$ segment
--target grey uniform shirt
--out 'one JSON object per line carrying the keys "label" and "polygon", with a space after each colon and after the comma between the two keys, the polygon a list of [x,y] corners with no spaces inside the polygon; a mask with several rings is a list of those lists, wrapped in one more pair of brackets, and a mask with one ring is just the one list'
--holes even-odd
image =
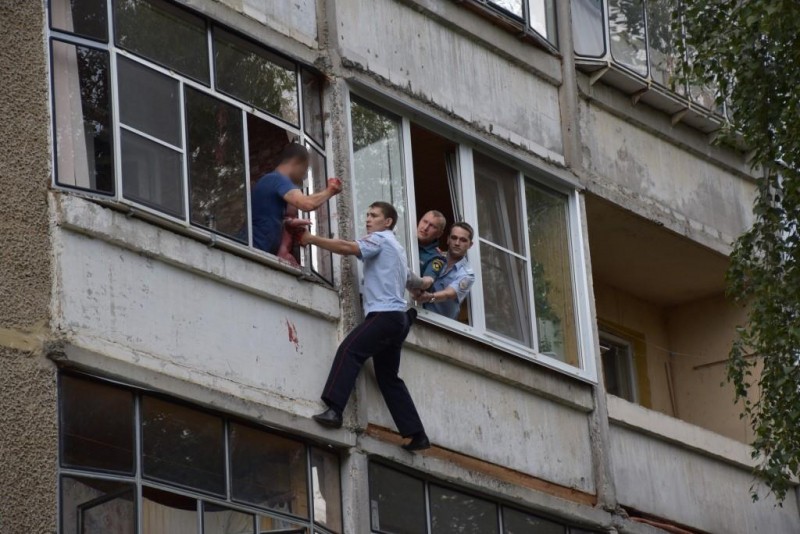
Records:
{"label": "grey uniform shirt", "polygon": [[392,311],[405,311],[407,306],[405,298],[405,290],[409,274],[406,252],[397,240],[393,231],[389,230],[371,233],[357,241],[360,252],[358,257],[363,263],[363,270],[362,289],[365,313]]}
{"label": "grey uniform shirt", "polygon": [[475,276],[466,257],[465,257],[451,266],[445,265],[439,274],[430,290],[432,292],[441,291],[451,286],[456,292],[457,300],[450,299],[424,304],[423,308],[454,319],[457,318],[461,304],[468,294],[475,280]]}

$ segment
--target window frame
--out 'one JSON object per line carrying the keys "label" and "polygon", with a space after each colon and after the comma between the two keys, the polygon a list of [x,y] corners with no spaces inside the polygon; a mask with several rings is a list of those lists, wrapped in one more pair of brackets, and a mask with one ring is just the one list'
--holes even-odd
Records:
{"label": "window frame", "polygon": [[606,339],[618,345],[626,346],[627,352],[625,358],[624,369],[629,385],[632,399],[630,399],[607,392],[609,394],[634,404],[641,405],[640,392],[640,386],[638,382],[638,377],[634,351],[634,345],[632,341],[623,337],[614,334],[601,327],[598,330],[598,337],[601,348],[601,352],[600,356],[602,359],[602,348],[603,340]]}
{"label": "window frame", "polygon": [[[318,70],[217,20],[170,0],[165,2],[205,21],[206,42],[210,84],[206,84],[118,46],[115,37],[115,0],[106,0],[108,37],[105,42],[53,28],[51,24],[51,0],[46,0],[45,5],[47,22],[45,36],[48,55],[47,65],[50,119],[51,167],[51,189],[77,192],[86,196],[104,199],[133,213],[139,212],[148,217],[164,221],[188,230],[193,237],[206,238],[212,245],[219,241],[232,250],[241,250],[250,258],[262,258],[271,264],[293,272],[301,272],[326,285],[335,286],[338,279],[338,269],[334,264],[331,281],[318,275],[306,259],[311,257],[306,247],[301,247],[301,268],[297,269],[280,261],[276,256],[253,247],[249,136],[247,128],[248,113],[281,129],[305,146],[309,146],[324,156],[327,176],[333,176],[334,156],[328,137],[331,133],[323,118],[323,145],[305,132],[305,123],[301,72],[319,75]],[[120,117],[118,57],[124,58],[178,82],[180,134],[183,146],[180,152],[182,168],[181,174],[183,215],[179,217],[124,196],[123,188],[121,135],[123,130],[175,151],[177,147],[121,123]],[[113,193],[62,184],[58,182],[57,172],[54,61],[52,49],[54,41],[94,49],[108,54],[109,70],[109,107],[113,160]],[[239,240],[216,231],[193,223],[191,219],[189,167],[187,147],[187,121],[185,105],[185,90],[186,86],[242,111],[245,171],[247,241]],[[219,28],[294,64],[298,119],[296,126],[228,95],[217,88],[215,76],[214,28]],[[335,201],[329,201],[330,220],[335,221],[337,209]],[[322,93],[323,115],[325,99]]]}
{"label": "window frame", "polygon": [[[414,271],[418,273],[419,257],[415,227],[418,217],[415,202],[415,184],[411,146],[411,121],[458,144],[457,154],[464,219],[475,227],[477,235],[467,257],[475,275],[475,282],[469,296],[471,325],[466,324],[418,307],[418,318],[424,322],[461,335],[503,352],[534,362],[593,384],[597,383],[596,357],[593,336],[594,329],[590,311],[591,293],[589,289],[585,246],[585,233],[582,215],[583,207],[579,184],[560,177],[553,170],[538,162],[522,161],[497,146],[491,146],[487,142],[427,116],[419,110],[411,109],[378,89],[362,87],[349,81],[346,96],[347,133],[349,141],[350,175],[354,177],[352,135],[353,130],[351,108],[353,98],[400,119],[401,133],[401,160],[403,165],[409,248],[407,254]],[[518,198],[523,229],[524,250],[529,262],[530,258],[524,188],[525,180],[532,180],[566,196],[568,201],[569,250],[574,305],[579,368],[539,352],[530,269],[527,269],[528,299],[534,343],[529,347],[486,329],[484,310],[483,287],[480,259],[479,234],[473,151],[477,151],[516,170],[522,192]],[[353,202],[358,184],[354,182],[351,194]],[[362,266],[358,265],[359,276],[363,275]],[[361,237],[361,231],[357,228],[355,237]]]}
{"label": "window frame", "polygon": [[[339,493],[342,497],[342,458],[340,452],[329,445],[321,443],[230,414],[207,409],[197,404],[156,391],[81,371],[64,369],[57,374],[58,408],[58,492],[57,496],[58,514],[58,533],[64,533],[63,478],[91,479],[132,484],[134,493],[135,532],[139,532],[143,521],[143,501],[142,490],[146,487],[164,491],[197,500],[199,514],[198,533],[205,503],[218,505],[230,510],[254,515],[257,522],[260,517],[271,517],[298,524],[308,529],[308,533],[335,534],[338,532],[315,522],[312,474],[311,470],[313,450],[317,449],[335,454],[339,460]],[[142,402],[145,396],[182,406],[220,419],[223,424],[224,476],[225,495],[219,495],[196,488],[191,488],[176,482],[170,482],[148,477],[144,474],[143,459]],[[134,472],[128,475],[90,467],[67,467],[63,465],[61,412],[62,406],[61,384],[64,376],[76,379],[106,385],[130,392],[133,396],[134,452]],[[289,513],[245,503],[233,498],[230,442],[232,422],[302,444],[305,450],[308,517],[302,517]],[[344,507],[341,500],[339,504],[344,522]],[[344,524],[342,525],[339,534],[344,534]]]}

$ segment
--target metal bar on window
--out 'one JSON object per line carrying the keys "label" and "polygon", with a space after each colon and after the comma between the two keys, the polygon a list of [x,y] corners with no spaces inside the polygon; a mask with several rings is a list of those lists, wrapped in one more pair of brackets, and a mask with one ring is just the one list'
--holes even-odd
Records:
{"label": "metal bar on window", "polygon": [[151,135],[143,131],[136,128],[120,122],[120,128],[126,130],[146,139],[155,143],[163,146],[174,151],[183,154],[185,150],[177,146],[169,143]]}
{"label": "metal bar on window", "polygon": [[[184,215],[184,221],[187,225],[191,224],[191,219],[189,198],[191,193],[190,191],[189,168],[189,162],[188,151],[183,151],[183,171],[182,175],[183,179],[184,195],[183,199]],[[183,81],[179,86],[179,108],[181,131],[181,141],[183,147],[187,147],[187,122],[185,104],[185,91]],[[216,239],[216,235],[212,233],[212,239]]]}
{"label": "metal bar on window", "polygon": [[252,213],[251,182],[250,169],[249,136],[248,123],[247,119],[248,115],[246,111],[242,110],[243,140],[243,144],[245,168],[246,211],[246,220],[245,224],[248,234],[248,246],[253,248]]}
{"label": "metal bar on window", "polygon": [[135,431],[134,435],[135,439],[135,463],[136,467],[135,472],[136,495],[135,498],[136,530],[137,534],[142,534],[143,524],[143,502],[141,489],[143,457],[142,452],[141,415],[141,395],[134,392],[134,419]]}
{"label": "metal bar on window", "polygon": [[[477,203],[472,149],[460,143],[458,149],[461,174],[463,212],[465,220],[475,228],[475,241],[479,241],[480,231],[478,220]],[[475,282],[471,291],[469,300],[471,308],[470,313],[473,328],[479,333],[484,333],[486,329],[483,294],[480,251],[480,246],[473,246],[468,252],[467,257],[475,275]]]}
{"label": "metal bar on window", "polygon": [[426,523],[427,533],[431,534],[432,530],[432,519],[430,497],[430,487],[429,483],[425,480],[423,480],[424,489],[425,497],[425,503],[426,511],[425,509],[426,519]]}
{"label": "metal bar on window", "polygon": [[596,356],[593,332],[595,326],[590,313],[592,295],[589,288],[586,249],[588,242],[583,231],[584,209],[579,191],[574,191],[568,198],[570,264],[572,268],[572,278],[575,289],[574,295],[576,312],[579,367],[591,381],[597,382]]}
{"label": "metal bar on window", "polygon": [[479,237],[478,240],[481,243],[503,252],[503,253],[508,254],[527,263],[528,263],[530,257],[513,251],[495,243]]}
{"label": "metal bar on window", "polygon": [[528,289],[528,300],[530,313],[532,342],[532,346],[535,351],[539,353],[538,324],[536,315],[535,298],[533,282],[532,268],[533,262],[530,247],[528,215],[527,210],[527,202],[526,179],[524,175],[520,172],[519,177],[519,188],[521,195],[521,221],[523,229],[523,248],[528,259],[527,264],[526,273]]}
{"label": "metal bar on window", "polygon": [[412,151],[410,122],[407,118],[403,117],[401,123],[401,135],[402,139],[401,150],[404,170],[406,201],[407,224],[406,226],[408,234],[407,242],[410,249],[407,253],[411,264],[411,270],[415,272],[419,272],[419,252],[416,232],[417,222],[417,218],[415,196],[415,188],[413,168],[413,156]]}
{"label": "metal bar on window", "polygon": [[215,67],[214,49],[213,40],[213,25],[208,23],[207,24],[207,43],[208,49],[209,71],[209,87],[216,92]]}

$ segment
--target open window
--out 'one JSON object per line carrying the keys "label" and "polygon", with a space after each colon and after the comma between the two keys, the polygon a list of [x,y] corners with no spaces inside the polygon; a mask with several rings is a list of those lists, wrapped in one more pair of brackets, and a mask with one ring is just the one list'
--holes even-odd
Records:
{"label": "open window", "polygon": [[606,393],[623,398],[631,402],[638,402],[638,394],[636,380],[636,372],[632,344],[623,338],[601,331],[599,335]]}

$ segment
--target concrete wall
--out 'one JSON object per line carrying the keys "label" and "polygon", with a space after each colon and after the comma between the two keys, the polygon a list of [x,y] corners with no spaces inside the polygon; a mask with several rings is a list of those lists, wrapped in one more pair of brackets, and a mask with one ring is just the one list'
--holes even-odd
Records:
{"label": "concrete wall", "polygon": [[0,467],[0,532],[11,534],[27,534],[31,532],[54,532],[56,527],[56,467],[57,445],[55,390],[55,368],[43,355],[48,336],[52,268],[47,193],[49,182],[49,117],[46,93],[46,60],[42,29],[43,18],[42,2],[1,2],[0,7],[0,115],[3,119],[0,123],[0,183],[2,187],[0,198],[0,303]]}
{"label": "concrete wall", "polygon": [[[294,0],[290,2],[279,2],[259,0],[216,0],[221,3],[246,16],[285,35],[311,47],[317,47],[317,0]],[[195,4],[202,5],[208,3],[200,0],[189,0],[189,5]]]}

